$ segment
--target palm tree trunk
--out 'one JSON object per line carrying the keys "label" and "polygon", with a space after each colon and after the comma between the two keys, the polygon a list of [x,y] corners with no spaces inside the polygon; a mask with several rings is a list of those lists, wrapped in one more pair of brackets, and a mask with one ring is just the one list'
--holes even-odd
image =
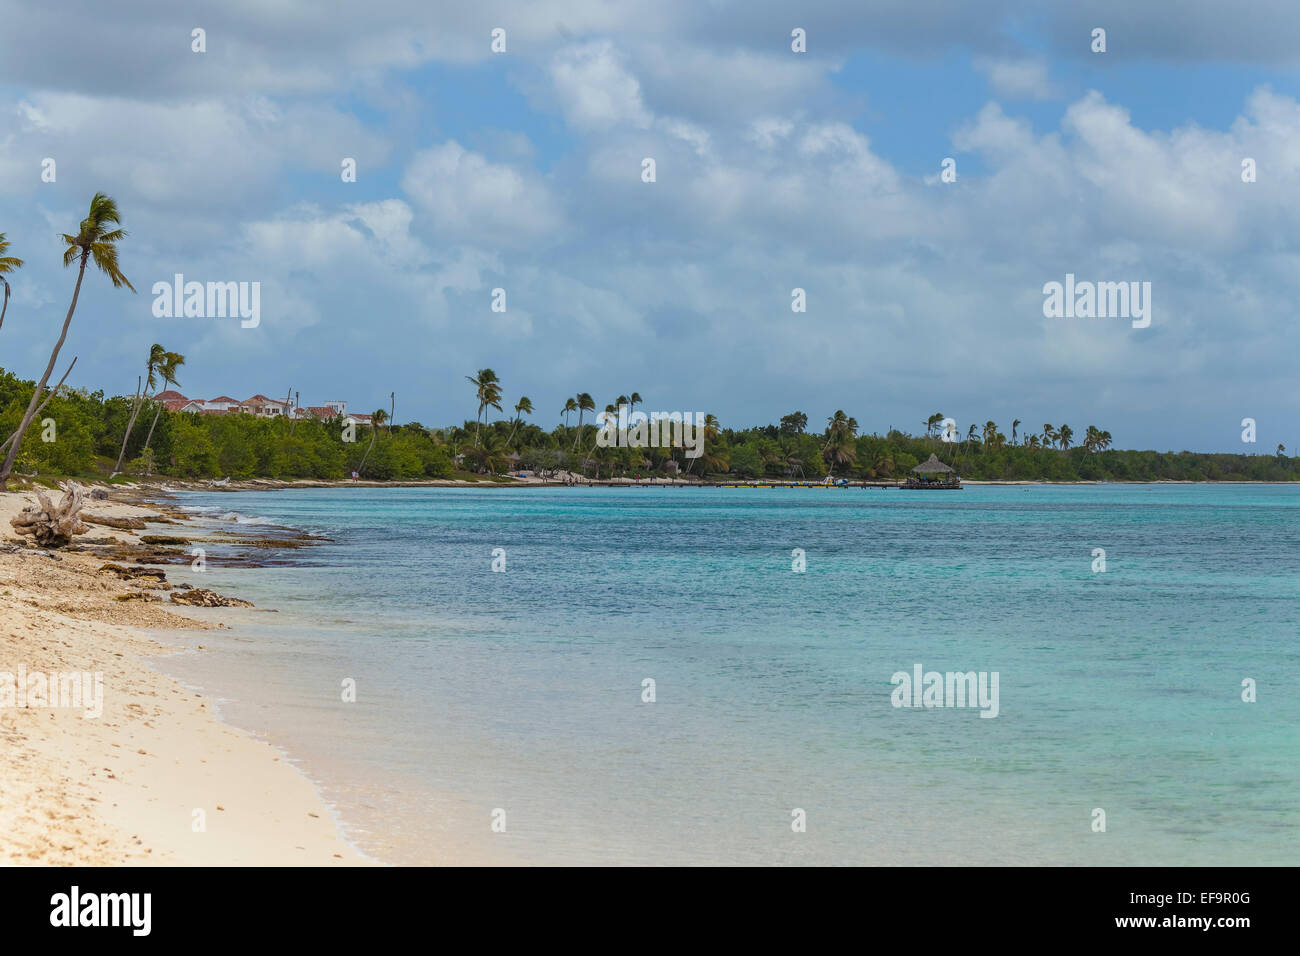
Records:
{"label": "palm tree trunk", "polygon": [[371,441],[363,458],[357,469],[357,473],[360,478],[362,475],[362,470],[374,445],[377,429],[372,422],[371,428],[372,434]]}
{"label": "palm tree trunk", "polygon": [[4,286],[3,307],[0,307],[0,328],[2,328],[4,316],[7,312],[7,306],[10,296],[10,286],[8,282],[2,279],[0,279]]}
{"label": "palm tree trunk", "polygon": [[150,446],[152,436],[161,412],[162,407],[162,403],[157,403],[157,408],[147,436],[143,454],[147,452]]}
{"label": "palm tree trunk", "polygon": [[140,409],[142,402],[141,392],[142,378],[138,377],[137,391],[132,411],[127,425],[119,455],[113,474],[120,474],[122,467],[128,441]]}
{"label": "palm tree trunk", "polygon": [[46,369],[35,389],[32,398],[20,424],[15,438],[0,470],[0,490],[7,490],[9,478],[22,441],[40,403],[43,391],[54,368],[60,351],[66,339],[69,326],[75,311],[89,255],[88,250],[83,250],[73,297],[62,327],[61,334],[52,352]]}
{"label": "palm tree trunk", "polygon": [[[39,415],[49,403],[57,392],[65,382],[77,360],[75,356],[73,361],[65,372],[59,383],[51,390],[47,390],[44,399],[41,404],[37,409],[34,417]],[[2,443],[0,443],[0,451],[2,451],[10,445],[17,437],[19,432],[15,431]]]}

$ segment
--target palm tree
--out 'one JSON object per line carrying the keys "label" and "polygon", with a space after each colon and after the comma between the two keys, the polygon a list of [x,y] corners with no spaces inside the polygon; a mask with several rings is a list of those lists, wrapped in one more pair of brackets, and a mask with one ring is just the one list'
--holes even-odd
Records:
{"label": "palm tree", "polygon": [[573,397],[568,397],[562,409],[562,413],[565,417],[565,425],[566,431],[569,427],[568,418],[569,414],[578,410],[577,403]]}
{"label": "palm tree", "polygon": [[967,439],[972,442],[978,439],[977,430],[977,425],[973,424],[969,425]]}
{"label": "palm tree", "polygon": [[1017,430],[1020,423],[1021,425],[1021,419],[1013,419],[1013,429],[1012,444],[1017,444]]}
{"label": "palm tree", "polygon": [[[173,386],[179,385],[176,375],[179,367],[185,364],[185,355],[173,352],[166,352],[158,367],[158,371],[166,385]],[[144,453],[148,453],[153,433],[163,406],[158,402],[155,414],[148,433],[144,447]]]}
{"label": "palm tree", "polygon": [[644,401],[638,392],[633,391],[628,398],[629,410],[629,414],[635,410],[635,405]]}
{"label": "palm tree", "polygon": [[1055,441],[1055,428],[1050,424],[1044,424],[1043,428],[1042,441],[1043,446],[1050,447]]}
{"label": "palm tree", "polygon": [[925,421],[926,429],[926,433],[927,437],[932,437],[938,424],[941,423],[944,417],[942,413],[934,413]]}
{"label": "palm tree", "polygon": [[1276,450],[1277,452],[1277,456],[1280,458],[1284,456],[1285,448],[1284,444],[1279,443]]}
{"label": "palm tree", "polygon": [[137,391],[125,431],[118,459],[113,472],[114,475],[121,473],[128,442],[144,399],[148,398],[150,391],[157,388],[157,370],[167,353],[161,344],[155,343],[151,347],[146,364],[146,374],[142,395],[139,379]]}
{"label": "palm tree", "polygon": [[360,475],[371,451],[373,449],[378,430],[388,419],[388,413],[381,408],[374,411],[371,416],[371,439],[366,452],[361,462],[358,466],[357,471],[358,475]]}
{"label": "palm tree", "polygon": [[516,418],[507,441],[508,445],[512,439],[516,429],[521,422],[522,414],[531,414],[534,409],[531,400],[524,395],[514,407],[516,414]]}
{"label": "palm tree", "polygon": [[994,436],[997,434],[997,426],[992,420],[986,422],[983,428],[983,440],[986,445],[993,445]]}
{"label": "palm tree", "polygon": [[0,468],[0,490],[5,490],[23,437],[33,418],[66,337],[77,303],[87,264],[91,261],[110,278],[114,288],[126,287],[136,291],[119,268],[117,243],[127,237],[126,232],[120,228],[109,230],[108,225],[120,226],[120,216],[114,199],[97,192],[91,200],[88,216],[80,223],[77,235],[64,234],[63,239],[67,247],[63,256],[65,268],[79,261],[79,270],[70,307],[44,373],[37,384],[4,463]]}
{"label": "palm tree", "polygon": [[579,393],[576,397],[576,406],[579,413],[579,418],[578,433],[575,439],[574,448],[576,449],[582,436],[583,418],[584,411],[595,411],[595,405],[594,400],[590,393]]}
{"label": "palm tree", "polygon": [[1040,439],[1038,435],[1034,434],[1031,434],[1026,437],[1025,447],[1034,450],[1040,449]]}
{"label": "palm tree", "polygon": [[476,387],[476,396],[479,402],[476,418],[475,441],[475,447],[479,444],[480,434],[480,421],[484,416],[485,409],[491,407],[501,411],[501,390],[499,380],[495,372],[488,368],[479,370],[476,376],[465,378]]}
{"label": "palm tree", "polygon": [[834,443],[842,439],[845,434],[852,435],[856,434],[857,426],[856,420],[847,416],[843,410],[838,410],[827,419],[827,440],[823,446],[823,452]]}
{"label": "palm tree", "polygon": [[1058,432],[1058,442],[1059,446],[1063,451],[1069,449],[1073,434],[1072,429],[1067,425],[1062,424]]}
{"label": "palm tree", "polygon": [[828,420],[827,441],[823,447],[823,456],[829,449],[830,455],[828,459],[831,474],[836,463],[849,463],[856,459],[856,447],[854,441],[858,426],[854,418],[846,416],[842,410],[837,410]]}
{"label": "palm tree", "polygon": [[13,272],[25,265],[23,260],[5,255],[10,245],[5,234],[0,234],[0,281],[3,285],[3,306],[0,310],[0,327],[2,327],[11,291],[5,275]]}
{"label": "palm tree", "polygon": [[703,428],[701,456],[690,459],[686,471],[691,471],[696,460],[703,458],[702,466],[707,469],[718,471],[728,470],[728,463],[726,457],[715,454],[709,455],[709,449],[713,447],[720,432],[720,423],[714,414],[706,414]]}

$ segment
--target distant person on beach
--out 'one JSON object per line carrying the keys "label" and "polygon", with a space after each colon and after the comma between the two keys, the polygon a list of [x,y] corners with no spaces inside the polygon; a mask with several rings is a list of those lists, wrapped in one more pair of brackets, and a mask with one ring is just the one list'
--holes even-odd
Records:
{"label": "distant person on beach", "polygon": [[354,482],[358,481],[359,475],[357,471],[352,471],[351,477]]}

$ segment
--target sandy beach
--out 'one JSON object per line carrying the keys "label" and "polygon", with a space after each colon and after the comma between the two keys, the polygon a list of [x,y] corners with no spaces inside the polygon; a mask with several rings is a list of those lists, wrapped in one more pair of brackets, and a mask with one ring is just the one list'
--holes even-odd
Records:
{"label": "sandy beach", "polygon": [[[311,781],[273,747],[219,721],[210,701],[153,669],[149,663],[175,651],[146,636],[142,628],[221,629],[223,608],[183,608],[168,602],[169,592],[158,588],[154,601],[118,598],[147,589],[103,569],[103,554],[63,550],[51,557],[20,545],[9,519],[35,498],[26,492],[0,494],[0,540],[20,546],[0,556],[0,674],[102,674],[102,714],[87,706],[35,706],[47,700],[0,706],[0,735],[6,755],[5,785],[0,790],[0,863],[26,865],[362,865],[372,863],[342,839],[336,820]],[[85,510],[109,518],[157,516],[157,508],[95,500]],[[130,531],[94,526],[84,539],[132,544],[159,527]],[[185,563],[165,568],[172,587],[195,577]]]}

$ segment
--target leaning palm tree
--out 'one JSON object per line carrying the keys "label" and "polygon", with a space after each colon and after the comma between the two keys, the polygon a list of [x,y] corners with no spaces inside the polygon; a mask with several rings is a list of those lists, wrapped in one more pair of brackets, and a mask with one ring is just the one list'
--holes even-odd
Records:
{"label": "leaning palm tree", "polygon": [[569,427],[569,417],[570,413],[578,411],[577,403],[573,397],[568,397],[562,409],[562,413],[565,418],[565,425],[566,431]]}
{"label": "leaning palm tree", "polygon": [[370,427],[371,435],[371,439],[361,463],[358,465],[357,472],[359,476],[374,446],[376,436],[379,428],[383,426],[388,419],[388,413],[381,408],[374,411],[371,416],[371,423]]}
{"label": "leaning palm tree", "polygon": [[522,415],[532,413],[534,409],[530,399],[524,395],[514,407],[516,417],[507,441],[507,446],[513,438],[515,431],[521,423]]}
{"label": "leaning palm tree", "polygon": [[10,245],[6,238],[5,234],[0,234],[0,284],[3,284],[3,307],[0,307],[0,328],[2,326],[11,292],[10,287],[5,275],[13,272],[25,265],[23,260],[5,255]]}
{"label": "leaning palm tree", "polygon": [[127,237],[126,232],[120,228],[108,230],[108,225],[120,226],[120,216],[114,199],[97,192],[91,201],[88,216],[80,223],[77,235],[64,234],[63,239],[67,247],[63,256],[65,268],[79,261],[79,270],[70,307],[44,373],[37,384],[4,463],[0,467],[0,490],[6,489],[22,440],[33,418],[66,337],[77,303],[87,264],[91,261],[110,278],[114,288],[126,287],[136,291],[119,269],[117,243]]}
{"label": "leaning palm tree", "polygon": [[[158,367],[158,372],[161,376],[165,385],[172,386],[178,386],[177,374],[179,367],[185,364],[185,356],[175,352],[166,352]],[[162,403],[156,402],[156,410],[146,440],[143,453],[147,454],[150,447],[152,437],[162,409]]]}
{"label": "leaning palm tree", "polygon": [[1012,445],[1017,444],[1017,431],[1018,427],[1021,423],[1021,419],[1014,419],[1012,427],[1013,428]]}
{"label": "leaning palm tree", "polygon": [[501,396],[500,382],[495,372],[491,368],[479,370],[476,376],[466,376],[467,380],[475,386],[479,403],[476,417],[475,442],[476,447],[480,438],[480,421],[484,416],[485,409],[491,407],[501,410],[500,400]]}
{"label": "leaning palm tree", "polygon": [[143,391],[139,379],[136,393],[124,435],[118,459],[112,475],[121,473],[128,442],[144,400],[149,397],[149,393],[157,387],[157,370],[168,353],[161,344],[155,343],[151,347],[147,360]]}

